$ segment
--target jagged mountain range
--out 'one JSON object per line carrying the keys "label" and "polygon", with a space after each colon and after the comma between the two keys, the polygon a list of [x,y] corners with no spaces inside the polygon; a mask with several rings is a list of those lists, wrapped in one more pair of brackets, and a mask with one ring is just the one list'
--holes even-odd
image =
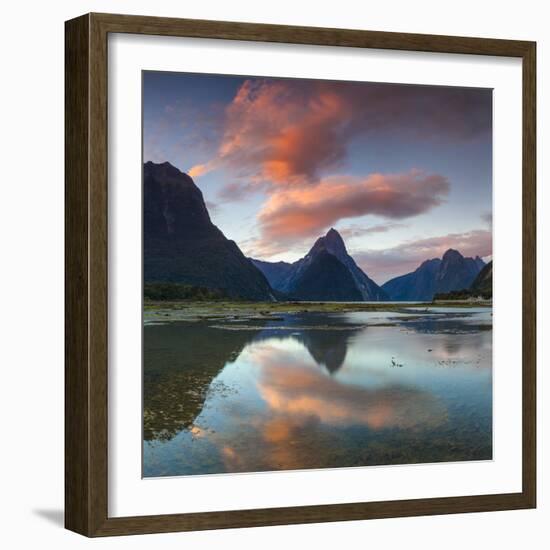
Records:
{"label": "jagged mountain range", "polygon": [[459,252],[453,249],[448,249],[441,259],[437,258],[425,261],[413,272],[391,279],[382,285],[382,289],[389,295],[391,300],[398,301],[430,301],[437,293],[447,293],[454,290],[469,288],[478,274],[485,265],[484,261],[478,256],[474,258],[465,257]]}
{"label": "jagged mountain range", "polygon": [[343,239],[335,229],[331,228],[325,236],[318,238],[306,256],[291,264],[283,262],[272,263],[252,259],[253,263],[264,273],[272,287],[293,299],[302,300],[359,301],[379,301],[388,299],[388,295],[371,279],[363,272],[348,253]]}
{"label": "jagged mountain range", "polygon": [[228,297],[259,301],[285,300],[332,301],[369,301],[404,300],[419,301],[432,300],[435,294],[469,288],[485,265],[481,257],[466,258],[457,251],[450,249],[442,257],[425,261],[414,272],[392,279],[380,287],[360,268],[349,254],[341,235],[333,228],[317,239],[308,253],[297,262],[268,262],[246,257],[235,242],[227,238],[211,221],[202,193],[190,177],[167,162],[158,164],[149,161],[143,165],[144,214],[143,219],[144,263],[144,283],[176,283],[218,290]]}

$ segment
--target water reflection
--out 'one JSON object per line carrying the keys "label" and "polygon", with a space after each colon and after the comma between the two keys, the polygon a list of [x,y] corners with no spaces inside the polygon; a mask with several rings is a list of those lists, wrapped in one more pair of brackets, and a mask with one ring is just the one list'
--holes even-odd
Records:
{"label": "water reflection", "polygon": [[439,425],[446,417],[445,409],[439,400],[429,393],[413,388],[392,383],[386,387],[373,389],[344,383],[326,377],[319,370],[315,370],[305,363],[301,364],[294,361],[289,369],[289,358],[273,346],[269,346],[263,349],[256,350],[256,357],[261,366],[258,388],[261,395],[273,414],[284,415],[295,419],[312,417],[325,424],[333,426],[362,425],[375,429],[395,427],[413,429],[419,426],[425,427]]}
{"label": "water reflection", "polygon": [[[492,458],[491,334],[485,312],[464,317],[448,312],[436,319],[419,319],[416,313],[366,314],[294,316],[253,327],[212,328],[208,323],[176,323],[145,328],[144,403],[144,476],[152,476],[390,464]],[[392,368],[392,358],[403,367]]]}
{"label": "water reflection", "polygon": [[334,373],[340,369],[346,358],[349,340],[360,330],[354,329],[349,330],[327,331],[303,331],[300,333],[292,336],[304,345],[315,362],[319,365],[327,369],[328,373]]}
{"label": "water reflection", "polygon": [[143,373],[144,393],[144,437],[146,441],[158,439],[168,440],[185,428],[189,428],[200,413],[212,382],[222,369],[237,358],[247,343],[253,339],[254,334],[249,332],[230,332],[213,330],[203,323],[174,323],[172,324],[148,326],[144,332],[144,366]]}

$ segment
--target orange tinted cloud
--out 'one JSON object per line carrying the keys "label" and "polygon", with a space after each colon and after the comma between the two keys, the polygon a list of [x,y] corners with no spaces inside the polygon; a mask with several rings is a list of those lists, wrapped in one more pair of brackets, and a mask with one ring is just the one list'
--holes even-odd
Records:
{"label": "orange tinted cloud", "polygon": [[491,129],[491,92],[456,88],[409,86],[373,83],[365,87],[364,83],[266,78],[245,80],[226,109],[222,127],[222,136],[216,157],[207,166],[228,166],[233,168],[244,178],[254,177],[265,180],[274,185],[315,182],[329,169],[334,169],[345,159],[350,141],[357,135],[375,135],[381,132],[397,132],[402,136],[432,140],[461,140],[473,138]]}
{"label": "orange tinted cloud", "polygon": [[365,178],[340,177],[336,176],[325,179],[315,185],[281,188],[272,193],[263,207],[258,217],[263,239],[268,242],[289,241],[317,235],[341,219],[358,217],[368,214],[372,214],[394,219],[403,219],[423,213],[442,203],[449,192],[449,184],[443,176],[413,170],[402,174],[372,174]]}
{"label": "orange tinted cloud", "polygon": [[372,83],[337,82],[266,78],[244,80],[224,112],[220,130],[221,137],[215,156],[205,163],[194,166],[189,172],[195,178],[211,170],[220,169],[230,176],[219,192],[220,201],[238,201],[261,189],[266,198],[258,214],[258,231],[245,249],[253,257],[268,258],[307,238],[316,237],[341,220],[372,214],[398,221],[424,213],[441,204],[449,194],[449,183],[443,176],[414,170],[399,174],[371,174],[364,177],[336,176],[345,172],[345,162],[350,144],[359,135],[367,147],[371,138],[384,135],[386,139],[396,136],[401,140],[447,141],[453,143],[476,138],[491,131],[491,90],[412,86]]}
{"label": "orange tinted cloud", "polygon": [[304,183],[318,178],[319,170],[336,165],[346,154],[347,137],[351,127],[353,106],[343,97],[326,86],[309,84],[298,86],[286,81],[268,80],[249,80],[244,82],[226,111],[223,138],[219,148],[217,161],[246,172],[246,176],[254,176],[274,184]]}
{"label": "orange tinted cloud", "polygon": [[201,176],[210,171],[214,168],[211,164],[207,163],[208,164],[199,164],[194,166],[188,170],[188,175],[192,177],[192,178],[196,178]]}

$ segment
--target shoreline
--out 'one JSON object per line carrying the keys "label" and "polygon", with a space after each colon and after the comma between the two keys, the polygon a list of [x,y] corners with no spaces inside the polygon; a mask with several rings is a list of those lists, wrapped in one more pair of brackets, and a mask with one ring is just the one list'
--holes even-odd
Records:
{"label": "shoreline", "polygon": [[411,308],[422,308],[426,311],[413,311],[418,314],[429,313],[431,308],[440,308],[451,307],[465,309],[484,307],[488,309],[492,308],[492,301],[447,301],[425,302],[278,302],[210,301],[145,301],[143,305],[143,319],[145,323],[157,321],[167,322],[172,321],[205,321],[234,319],[261,320],[275,320],[277,315],[286,314],[331,313],[343,313],[367,311],[411,312]]}

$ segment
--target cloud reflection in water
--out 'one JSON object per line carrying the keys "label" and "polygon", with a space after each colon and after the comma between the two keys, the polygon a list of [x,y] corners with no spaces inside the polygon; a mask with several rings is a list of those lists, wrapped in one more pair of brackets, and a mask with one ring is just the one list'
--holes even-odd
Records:
{"label": "cloud reflection in water", "polygon": [[[204,405],[192,425],[182,429],[170,440],[147,443],[144,450],[146,476],[360,466],[379,464],[407,464],[425,462],[490,459],[492,455],[492,406],[491,331],[473,330],[456,333],[418,330],[399,324],[377,326],[374,318],[347,319],[349,330],[318,330],[331,320],[321,319],[315,331],[299,328],[305,320],[296,318],[296,330],[224,331],[226,338],[249,337],[241,352],[233,356],[212,380]],[[404,368],[390,367],[393,355]],[[368,328],[357,328],[368,321]]]}

